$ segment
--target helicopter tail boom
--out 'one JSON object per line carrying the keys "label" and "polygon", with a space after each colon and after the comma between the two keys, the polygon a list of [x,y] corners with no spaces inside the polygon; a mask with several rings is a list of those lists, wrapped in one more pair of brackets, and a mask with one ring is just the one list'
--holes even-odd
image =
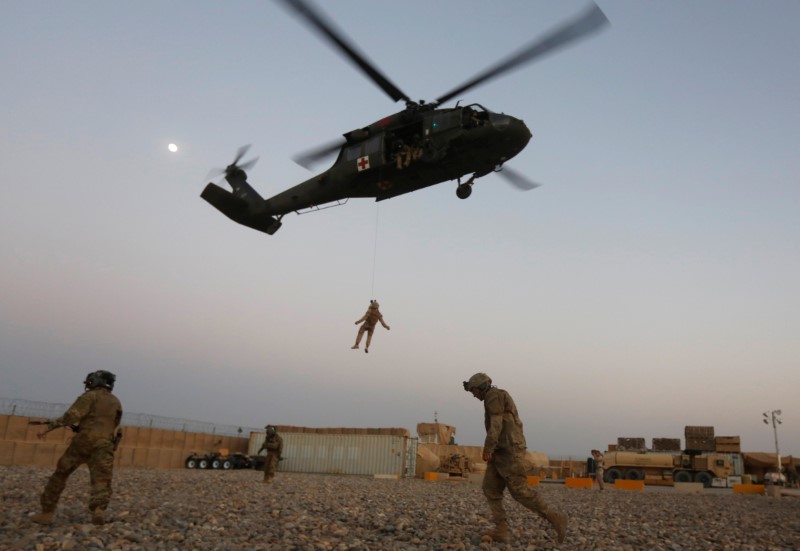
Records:
{"label": "helicopter tail boom", "polygon": [[271,235],[275,233],[282,225],[279,220],[265,213],[258,213],[258,206],[254,201],[239,197],[210,182],[201,193],[201,197],[230,219],[240,224]]}

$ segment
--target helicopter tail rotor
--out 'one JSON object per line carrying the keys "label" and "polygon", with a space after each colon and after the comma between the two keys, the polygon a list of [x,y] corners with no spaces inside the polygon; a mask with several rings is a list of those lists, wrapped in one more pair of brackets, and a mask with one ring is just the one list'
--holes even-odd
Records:
{"label": "helicopter tail rotor", "polygon": [[238,164],[250,148],[250,144],[239,147],[233,161],[233,162],[223,169],[221,168],[215,168],[210,171],[206,178],[208,180],[214,180],[224,175],[226,179],[238,171],[245,172],[254,166],[260,157],[253,158],[247,162],[240,165]]}
{"label": "helicopter tail rotor", "polygon": [[223,175],[232,188],[232,193],[212,182],[207,184],[200,196],[233,221],[271,235],[275,233],[281,226],[280,220],[269,215],[264,208],[264,199],[249,185],[245,171],[255,165],[258,157],[240,165],[238,164],[249,149],[249,145],[239,148],[233,162],[224,169],[214,169],[210,174],[214,174],[218,177]]}

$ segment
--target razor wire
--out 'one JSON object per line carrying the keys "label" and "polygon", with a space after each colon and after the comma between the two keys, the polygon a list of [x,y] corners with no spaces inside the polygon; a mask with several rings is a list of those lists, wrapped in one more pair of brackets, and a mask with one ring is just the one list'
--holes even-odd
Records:
{"label": "razor wire", "polygon": [[[155,428],[180,432],[192,432],[226,436],[237,436],[248,437],[250,432],[263,432],[263,428],[257,428],[245,426],[227,425],[200,421],[138,413],[132,413],[124,412],[121,423],[123,426]],[[37,418],[55,419],[63,415],[70,406],[69,404],[41,402],[19,399],[0,398],[0,414]]]}

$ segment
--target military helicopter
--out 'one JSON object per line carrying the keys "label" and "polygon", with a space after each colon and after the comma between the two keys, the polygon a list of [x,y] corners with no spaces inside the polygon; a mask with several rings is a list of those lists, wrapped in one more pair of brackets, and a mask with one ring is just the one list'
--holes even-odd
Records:
{"label": "military helicopter", "polygon": [[217,176],[223,175],[232,189],[232,193],[212,182],[201,193],[202,198],[235,222],[272,235],[282,226],[282,217],[291,212],[301,213],[342,204],[351,198],[373,198],[382,201],[447,181],[457,180],[456,196],[462,199],[469,197],[476,179],[494,172],[503,176],[519,189],[528,190],[539,185],[503,165],[526,147],[532,134],[522,120],[502,113],[494,112],[477,103],[449,108],[440,107],[456,96],[603,27],[609,20],[594,3],[583,13],[433,101],[413,101],[386,77],[340,32],[317,10],[303,0],[280,0],[284,5],[325,38],[364,73],[395,102],[405,101],[405,109],[370,124],[343,134],[344,140],[325,145],[295,158],[298,163],[306,167],[337,152],[339,156],[329,169],[285,191],[265,200],[248,184],[246,172],[257,159],[239,165],[249,146],[240,148],[231,164],[217,171]]}

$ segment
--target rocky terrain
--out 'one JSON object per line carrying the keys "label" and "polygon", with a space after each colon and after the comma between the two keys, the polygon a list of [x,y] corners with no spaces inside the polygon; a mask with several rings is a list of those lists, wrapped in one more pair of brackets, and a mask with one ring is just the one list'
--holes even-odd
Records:
{"label": "rocky terrain", "polygon": [[800,550],[800,498],[733,495],[727,492],[707,491],[703,494],[678,494],[670,489],[648,488],[646,492],[567,490],[561,485],[543,485],[540,491],[548,503],[569,513],[571,519],[567,541],[559,545],[545,523],[508,498],[506,503],[515,541],[507,546],[481,543],[481,534],[491,527],[480,486],[465,482],[377,479],[362,477],[278,473],[273,485],[262,484],[260,472],[122,469],[115,472],[114,491],[105,526],[90,525],[86,505],[88,497],[88,471],[82,467],[70,478],[52,526],[34,525],[28,518],[38,510],[38,497],[51,470],[25,467],[0,467],[0,550],[27,550],[36,551],[100,549],[123,551],[215,550],[232,551],[281,550],[405,550],[554,549],[679,551],[690,550]]}

